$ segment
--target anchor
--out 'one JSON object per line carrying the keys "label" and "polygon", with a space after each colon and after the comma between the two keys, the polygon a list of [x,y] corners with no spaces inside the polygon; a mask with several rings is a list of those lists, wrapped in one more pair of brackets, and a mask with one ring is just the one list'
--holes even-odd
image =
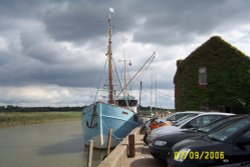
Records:
{"label": "anchor", "polygon": [[97,123],[94,123],[94,117],[97,116],[96,109],[96,105],[92,106],[95,107],[93,109],[93,113],[91,117],[91,121],[89,124],[88,120],[86,120],[86,124],[88,128],[95,128],[97,125]]}

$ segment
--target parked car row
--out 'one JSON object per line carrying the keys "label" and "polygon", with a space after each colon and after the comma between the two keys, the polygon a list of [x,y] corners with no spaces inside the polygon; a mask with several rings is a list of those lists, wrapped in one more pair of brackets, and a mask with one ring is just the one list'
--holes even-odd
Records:
{"label": "parked car row", "polygon": [[211,112],[207,113],[201,112],[195,112],[197,113],[190,114],[180,119],[171,125],[174,125],[172,126],[164,126],[154,129],[148,134],[147,138],[147,142],[149,143],[153,141],[156,137],[158,137],[174,132],[181,131],[184,129],[197,129],[206,125],[213,121],[222,117],[228,116],[234,114],[229,113]]}
{"label": "parked car row", "polygon": [[214,112],[193,112],[193,115],[186,115],[168,125],[153,129],[147,134],[146,141],[149,145],[150,152],[155,159],[167,162],[169,167],[181,167],[190,166],[194,167],[205,166],[222,166],[234,164],[239,164],[247,166],[249,165],[250,157],[250,115],[237,115],[228,113]]}
{"label": "parked car row", "polygon": [[148,134],[150,134],[152,130],[153,130],[160,127],[165,126],[170,126],[188,118],[196,115],[202,112],[192,111],[187,111],[185,112],[178,112],[171,114],[170,114],[164,118],[160,118],[154,117],[146,122],[145,125],[146,130],[143,139],[146,144],[148,144],[148,139],[147,141]]}

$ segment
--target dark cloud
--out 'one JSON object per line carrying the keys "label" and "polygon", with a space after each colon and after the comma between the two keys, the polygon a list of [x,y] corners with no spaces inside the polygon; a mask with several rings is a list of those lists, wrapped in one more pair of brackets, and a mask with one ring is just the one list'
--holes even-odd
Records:
{"label": "dark cloud", "polygon": [[36,0],[17,0],[19,1],[13,0],[1,0],[0,3],[0,18],[3,19],[12,20],[10,19],[15,19],[20,18],[18,19],[36,18],[40,16],[40,14],[44,14],[42,12],[48,7],[59,2],[60,1],[43,0],[44,1]]}
{"label": "dark cloud", "polygon": [[0,59],[0,66],[1,66],[8,63],[10,61],[9,58],[9,53],[6,51],[0,51],[0,56],[1,54]]}
{"label": "dark cloud", "polygon": [[51,84],[69,87],[88,87],[94,86],[96,78],[96,74],[102,69],[98,66],[98,62],[92,63],[93,56],[89,58],[85,57],[82,53],[73,53],[64,48],[63,46],[53,42],[53,40],[47,38],[42,32],[38,31],[23,31],[20,35],[20,49],[16,50],[0,51],[0,85],[5,86],[21,86],[37,84]]}
{"label": "dark cloud", "polygon": [[[152,43],[153,42],[166,45],[182,42],[188,42],[198,35],[202,34],[206,34],[226,24],[226,28],[235,27],[239,24],[247,22],[250,11],[248,10],[250,2],[242,0],[237,1],[231,0],[200,1],[194,0],[183,1],[179,0],[174,1],[170,0],[158,0],[153,3],[145,0],[133,1],[122,0],[118,2],[109,0],[105,1],[74,0],[76,1],[56,0],[52,1],[22,0],[17,3],[10,1],[4,0],[0,2],[1,19],[5,20],[30,18],[34,19],[38,19],[44,23],[47,32],[55,39],[61,41],[81,42],[95,39],[100,36],[104,36],[107,34],[106,27],[109,6],[115,8],[116,13],[114,15],[115,26],[114,30],[116,33],[121,32],[128,32],[136,29],[134,36],[134,40],[140,42]],[[138,25],[138,20],[145,18],[145,23]]]}
{"label": "dark cloud", "polygon": [[90,87],[97,86],[95,82],[96,80],[96,75],[100,69],[95,69],[93,72],[93,69],[84,70],[82,69],[75,69],[71,66],[65,67],[65,64],[59,65],[50,64],[48,65],[39,63],[35,61],[32,61],[24,63],[18,64],[19,63],[14,64],[14,63],[10,64],[12,67],[5,66],[5,69],[1,68],[0,75],[1,75],[0,82],[0,86],[16,86],[35,85],[43,83],[44,84],[50,84],[69,87]]}
{"label": "dark cloud", "polygon": [[115,13],[113,19],[116,23],[114,30],[116,33],[128,30],[133,25],[133,21],[132,17],[119,11],[122,7],[123,2],[99,1],[90,1],[86,0],[84,1],[70,1],[70,3],[61,3],[53,8],[49,8],[46,12],[43,18],[44,24],[45,22],[47,32],[57,40],[63,40],[71,41],[75,42],[80,41],[92,40],[100,36],[107,36],[107,20],[109,13],[108,11],[111,6],[115,8],[115,11],[117,11],[117,16]]}
{"label": "dark cloud", "polygon": [[[108,9],[111,5],[115,10],[114,18],[115,26],[114,30],[116,33],[123,32],[129,32],[135,29],[134,40],[140,42],[152,43],[153,42],[164,45],[168,45],[175,44],[180,42],[185,43],[189,42],[194,39],[196,35],[208,34],[222,25],[226,24],[230,24],[231,27],[234,27],[241,23],[245,23],[249,14],[248,6],[250,5],[250,2],[242,1],[225,0],[205,1],[189,0],[185,2],[179,0],[175,1],[167,0],[158,0],[153,3],[150,1],[141,0],[137,1],[128,1],[124,0],[119,2],[109,1],[102,1],[101,3],[96,1],[75,1],[69,2],[63,1],[52,7],[47,9],[47,10],[43,17],[47,32],[57,40],[69,40],[74,42],[94,39],[100,36],[105,36],[107,32],[105,28],[107,20]],[[141,24],[137,23],[142,19],[145,19],[145,22]],[[235,21],[235,25],[231,23]],[[227,26],[226,28],[231,28]]]}
{"label": "dark cloud", "polygon": [[[144,63],[147,58],[155,48],[160,48],[163,53],[159,53],[161,63],[154,64],[149,71],[159,74],[158,87],[164,89],[173,89],[173,75],[175,71],[175,60],[182,56],[183,52],[179,52],[179,48],[183,48],[195,42],[198,37],[209,37],[211,34],[236,30],[240,27],[249,24],[250,6],[250,1],[238,0],[215,0],[211,1],[189,0],[155,0],[157,1],[141,0],[134,1],[122,0],[118,1],[110,0],[76,0],[72,1],[68,0],[0,0],[0,86],[21,86],[42,84],[49,85],[58,85],[62,87],[99,87],[95,83],[101,76],[96,75],[102,71],[105,60],[105,55],[107,48],[107,20],[109,7],[115,8],[115,14],[113,14],[114,50],[118,51],[122,50],[121,46],[126,48],[127,43],[133,42],[133,46],[128,47],[131,54],[135,50],[140,50],[134,55],[130,55],[135,62],[130,72],[134,73]],[[150,75],[148,72],[145,78],[141,77],[134,81],[135,89],[138,88],[140,80],[150,83]],[[175,50],[168,54],[168,48],[175,46]],[[249,30],[247,27],[244,33],[249,35]],[[243,35],[238,38],[245,39],[249,39]],[[121,42],[123,38],[127,40],[125,44]],[[144,52],[142,57],[138,52]],[[171,61],[171,65],[165,62]]]}
{"label": "dark cloud", "polygon": [[56,61],[60,61],[60,50],[55,46],[54,48],[53,45],[49,40],[45,40],[41,35],[35,31],[30,31],[32,32],[22,32],[20,35],[21,44],[24,55],[41,61],[47,63],[55,63]]}
{"label": "dark cloud", "polygon": [[168,45],[180,43],[187,43],[194,40],[196,36],[209,34],[222,26],[226,24],[224,28],[225,30],[235,28],[240,24],[244,24],[248,23],[248,16],[250,15],[250,11],[248,9],[250,5],[250,2],[242,1],[225,0],[205,1],[189,0],[184,2],[176,0],[178,1],[157,1],[160,3],[142,3],[137,1],[138,5],[133,5],[135,10],[135,6],[141,5],[142,11],[141,9],[137,10],[137,15],[140,15],[140,17],[145,17],[146,21],[138,32],[135,33],[135,40],[139,42],[145,42],[152,43],[152,42],[164,45]]}

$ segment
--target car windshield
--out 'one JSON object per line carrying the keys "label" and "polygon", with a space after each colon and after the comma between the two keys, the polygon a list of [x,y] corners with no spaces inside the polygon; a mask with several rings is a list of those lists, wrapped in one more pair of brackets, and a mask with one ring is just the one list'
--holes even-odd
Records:
{"label": "car windshield", "polygon": [[210,131],[215,128],[225,124],[230,122],[234,120],[235,119],[229,118],[219,118],[219,119],[212,122],[208,125],[202,128],[198,129],[199,131],[204,132],[205,132],[205,133]]}
{"label": "car windshield", "polygon": [[224,141],[234,134],[240,129],[250,124],[250,120],[248,119],[242,119],[244,120],[240,120],[229,125],[213,133],[208,135],[210,137],[208,138],[214,139],[220,141]]}
{"label": "car windshield", "polygon": [[[171,121],[176,120],[176,115],[178,114],[174,113],[172,114],[171,114],[165,117],[166,122],[167,121]],[[164,118],[163,117],[163,119],[164,119]]]}
{"label": "car windshield", "polygon": [[180,126],[181,125],[192,118],[193,117],[197,115],[198,115],[198,113],[194,113],[192,114],[186,115],[186,116],[178,120],[174,125],[175,126]]}
{"label": "car windshield", "polygon": [[165,120],[168,121],[176,121],[183,118],[184,117],[192,113],[173,113],[175,114],[171,114],[171,115],[166,117]]}

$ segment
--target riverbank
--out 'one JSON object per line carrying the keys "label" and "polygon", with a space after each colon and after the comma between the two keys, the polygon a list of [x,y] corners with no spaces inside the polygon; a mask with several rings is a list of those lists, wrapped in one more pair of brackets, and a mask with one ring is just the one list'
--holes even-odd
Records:
{"label": "riverbank", "polygon": [[78,112],[73,111],[69,112],[0,112],[0,128],[11,126],[22,125],[28,124],[43,123],[54,122],[61,121],[80,120],[81,120],[81,118],[82,112]]}

